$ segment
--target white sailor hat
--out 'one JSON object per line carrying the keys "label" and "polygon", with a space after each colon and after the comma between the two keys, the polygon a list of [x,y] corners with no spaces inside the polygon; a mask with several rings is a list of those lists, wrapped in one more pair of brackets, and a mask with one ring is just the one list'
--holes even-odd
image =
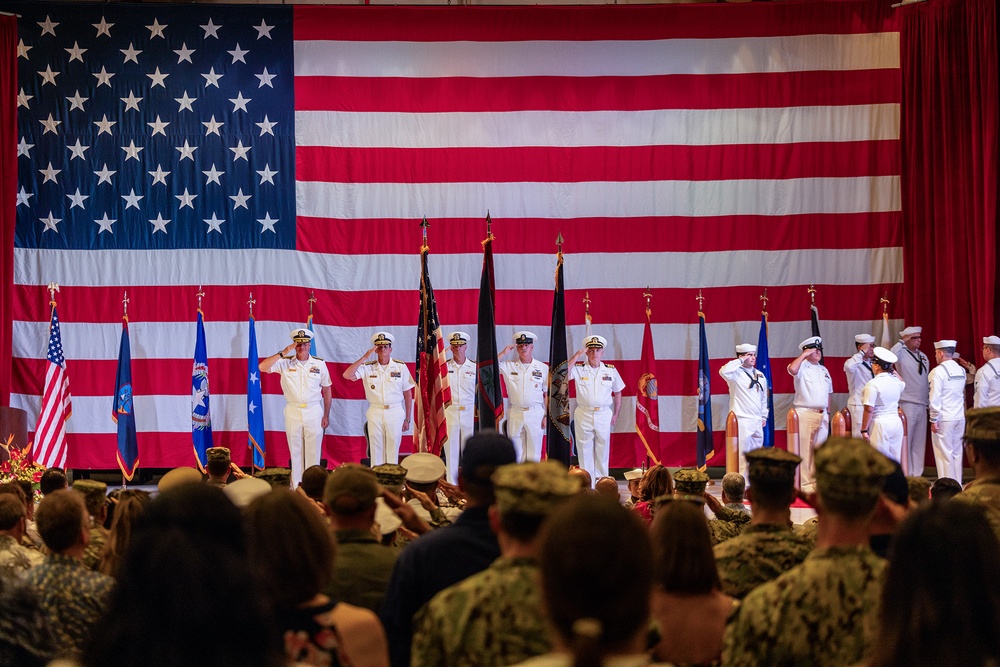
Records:
{"label": "white sailor hat", "polygon": [[524,344],[533,344],[537,338],[536,334],[530,331],[522,331],[516,332],[513,336],[514,343],[519,345]]}
{"label": "white sailor hat", "polygon": [[737,355],[752,353],[756,353],[757,349],[755,345],[747,343],[744,343],[736,345],[735,350]]}
{"label": "white sailor hat", "polygon": [[812,336],[802,341],[799,345],[799,349],[802,350],[821,347],[822,343],[822,338],[818,336]]}
{"label": "white sailor hat", "polygon": [[454,331],[449,336],[449,345],[467,345],[471,338],[469,334],[465,332],[461,331]]}
{"label": "white sailor hat", "polygon": [[994,335],[990,335],[992,336],[983,337],[983,344],[986,345],[1000,346],[1000,337]]}
{"label": "white sailor hat", "polygon": [[953,348],[957,348],[957,341],[955,340],[944,339],[934,342],[934,349]]}
{"label": "white sailor hat", "polygon": [[584,346],[588,348],[603,348],[607,346],[607,340],[603,337],[599,335],[592,335],[584,338]]}
{"label": "white sailor hat", "polygon": [[302,328],[298,328],[291,331],[290,336],[294,342],[298,343],[311,342],[315,335],[310,330]]}
{"label": "white sailor hat", "polygon": [[636,468],[624,472],[624,477],[626,481],[631,481],[639,479],[643,476],[644,472],[641,468]]}
{"label": "white sailor hat", "polygon": [[886,364],[894,364],[898,362],[898,356],[889,350],[883,347],[874,347],[873,354],[875,359]]}
{"label": "white sailor hat", "polygon": [[376,500],[375,522],[378,524],[380,533],[384,536],[392,533],[402,525],[402,521],[395,513],[385,502],[383,498],[379,497]]}
{"label": "white sailor hat", "polygon": [[873,335],[865,333],[866,334],[858,334],[854,336],[854,339],[857,344],[870,344],[875,342],[875,338]]}
{"label": "white sailor hat", "polygon": [[903,339],[908,338],[914,335],[922,334],[922,327],[916,326],[911,326],[906,328],[899,334]]}
{"label": "white sailor hat", "polygon": [[406,480],[413,483],[426,484],[438,481],[446,472],[445,464],[440,457],[427,452],[412,454],[404,458],[399,464],[407,470]]}
{"label": "white sailor hat", "polygon": [[384,331],[380,331],[375,333],[371,338],[372,344],[376,346],[390,346],[394,343],[394,338],[392,334]]}

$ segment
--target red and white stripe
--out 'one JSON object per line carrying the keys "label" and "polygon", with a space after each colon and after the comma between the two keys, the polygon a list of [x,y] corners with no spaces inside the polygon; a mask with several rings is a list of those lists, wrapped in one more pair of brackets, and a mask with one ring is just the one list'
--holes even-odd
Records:
{"label": "red and white stripe", "polygon": [[46,467],[66,467],[67,453],[66,423],[72,413],[72,405],[67,372],[64,366],[46,360],[45,379],[36,429],[32,455],[35,461]]}
{"label": "red and white stripe", "polygon": [[[213,375],[213,436],[245,464],[246,300],[252,290],[261,353],[285,346],[289,326],[306,321],[312,291],[318,352],[329,362],[335,396],[324,451],[331,461],[359,460],[364,450],[362,388],[338,378],[367,347],[373,330],[395,334],[394,357],[412,363],[418,315],[422,216],[432,221],[435,294],[443,328],[475,332],[485,213],[493,216],[498,347],[523,328],[537,332],[536,357],[547,356],[556,235],[563,233],[569,348],[579,349],[585,332],[583,296],[589,292],[595,332],[610,339],[604,358],[617,366],[627,385],[626,402],[612,438],[612,467],[634,466],[634,392],[640,374],[646,287],[650,288],[664,462],[673,465],[694,463],[698,346],[696,294],[704,293],[713,376],[739,342],[757,342],[761,294],[767,289],[778,428],[782,430],[793,384],[783,369],[809,331],[808,285],[815,284],[837,407],[845,402],[846,383],[838,367],[853,351],[853,334],[881,332],[881,296],[900,304],[903,275],[899,151],[901,85],[897,19],[873,2],[593,7],[295,7],[297,249],[293,251],[67,251],[15,249],[14,405],[39,412],[48,281],[63,285],[63,346],[74,367],[77,414],[68,431],[71,466],[114,468],[114,433],[108,419],[118,341],[122,286],[128,287],[136,412],[143,463],[148,466],[190,465],[190,359],[195,333],[189,319],[197,284],[205,285],[206,332]],[[279,383],[264,377],[268,463],[283,463],[285,447]],[[713,381],[714,427],[721,446],[728,400],[724,383]]]}

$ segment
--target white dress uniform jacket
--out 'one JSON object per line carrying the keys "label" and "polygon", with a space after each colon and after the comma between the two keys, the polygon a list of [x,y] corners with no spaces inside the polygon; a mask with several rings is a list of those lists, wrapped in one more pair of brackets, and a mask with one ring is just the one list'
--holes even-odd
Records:
{"label": "white dress uniform jacket", "polygon": [[601,362],[596,368],[586,363],[575,364],[569,371],[567,382],[574,380],[577,404],[574,413],[576,445],[581,467],[588,472],[594,481],[608,475],[610,448],[611,420],[613,413],[613,394],[621,392],[626,387],[618,371],[612,366]]}
{"label": "white dress uniform jacket", "polygon": [[451,404],[445,411],[448,434],[446,449],[447,469],[447,478],[450,483],[456,484],[461,453],[465,440],[473,434],[475,409],[477,369],[475,362],[467,358],[464,364],[459,365],[451,358],[447,363],[452,399]]}
{"label": "white dress uniform jacket", "polygon": [[544,432],[541,423],[545,416],[545,399],[548,383],[548,365],[535,359],[528,364],[523,364],[518,360],[500,362],[499,367],[504,379],[509,401],[509,415],[507,419],[507,434],[513,442],[518,461],[539,461],[541,457]]}
{"label": "white dress uniform jacket", "polygon": [[869,426],[869,443],[883,454],[894,461],[901,462],[903,431],[903,425],[898,413],[899,398],[906,384],[895,375],[884,372],[877,375],[863,387],[863,405],[872,407],[872,420]]}
{"label": "white dress uniform jacket", "polygon": [[912,352],[900,340],[890,349],[899,358],[895,366],[898,374],[905,384],[905,388],[900,398],[900,406],[907,418],[907,439],[909,464],[908,473],[913,476],[922,475],[925,462],[928,416],[929,372],[930,368],[927,355],[920,351]]}
{"label": "white dress uniform jacket", "polygon": [[332,381],[326,364],[321,358],[311,357],[304,362],[294,357],[278,359],[267,372],[280,374],[282,391],[286,402],[284,418],[290,456],[292,488],[297,488],[305,468],[320,464],[324,431],[322,427],[323,411],[322,388],[332,386]]}
{"label": "white dress uniform jacket", "polygon": [[815,473],[813,461],[813,450],[824,443],[828,436],[829,418],[828,408],[830,396],[833,392],[832,379],[825,366],[804,359],[800,365],[798,373],[793,376],[795,389],[794,404],[799,421],[799,439],[801,463],[800,468],[800,480],[802,489],[810,491],[815,488]]}
{"label": "white dress uniform jacket", "polygon": [[397,465],[402,432],[402,425],[406,417],[403,401],[404,392],[412,389],[415,385],[407,366],[402,362],[392,359],[383,367],[377,360],[363,364],[355,371],[355,378],[363,381],[369,406],[366,414],[372,466],[388,463]]}
{"label": "white dress uniform jacket", "polygon": [[730,410],[736,416],[738,425],[739,463],[739,471],[746,479],[747,475],[746,453],[762,447],[764,422],[768,417],[768,395],[766,378],[762,372],[755,368],[747,369],[742,366],[742,360],[737,358],[729,361],[720,370],[720,376],[728,383],[730,399]]}
{"label": "white dress uniform jacket", "polygon": [[949,358],[933,369],[929,375],[929,412],[930,422],[936,424],[938,429],[937,433],[932,432],[931,437],[938,477],[949,477],[962,483],[962,440],[965,424],[965,397],[966,371],[955,361]]}
{"label": "white dress uniform jacket", "polygon": [[844,365],[844,370],[847,381],[849,394],[847,404],[852,419],[852,436],[857,438],[861,436],[860,432],[863,415],[863,401],[862,394],[867,383],[875,377],[870,360],[864,359],[864,353],[860,351],[847,359]]}
{"label": "white dress uniform jacket", "polygon": [[974,408],[979,408],[1000,406],[1000,359],[995,358],[985,363],[976,373],[975,380]]}

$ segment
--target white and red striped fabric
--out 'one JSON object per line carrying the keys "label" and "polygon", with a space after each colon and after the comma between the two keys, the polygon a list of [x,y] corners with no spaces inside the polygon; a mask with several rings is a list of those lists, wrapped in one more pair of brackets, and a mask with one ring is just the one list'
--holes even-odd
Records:
{"label": "white and red striped fabric", "polygon": [[49,337],[44,383],[32,454],[35,461],[46,467],[65,467],[67,459],[66,424],[72,413],[72,405],[65,359],[61,340],[60,325],[55,302],[52,302]]}
{"label": "white and red striped fabric", "polygon": [[[737,343],[757,340],[761,295],[766,287],[780,444],[792,385],[783,368],[810,331],[808,285],[815,284],[830,369],[853,352],[853,334],[879,329],[882,295],[898,304],[902,294],[899,34],[894,18],[868,2],[587,7],[295,7],[294,16],[296,250],[103,251],[15,249],[14,403],[37,415],[46,321],[44,287],[54,277],[63,287],[67,355],[73,364],[77,411],[68,433],[71,466],[114,468],[115,433],[106,415],[113,388],[122,285],[129,287],[133,382],[143,466],[191,465],[190,420],[191,309],[198,284],[204,285],[215,444],[231,447],[236,462],[246,464],[246,299],[252,289],[261,354],[283,348],[289,326],[304,322],[313,290],[317,350],[330,364],[334,399],[324,451],[332,462],[360,459],[365,402],[361,387],[340,378],[379,328],[395,334],[394,357],[413,362],[418,310],[422,216],[431,220],[437,305],[443,328],[474,332],[486,212],[494,216],[497,332],[501,350],[521,328],[537,332],[536,357],[546,357],[557,233],[563,234],[569,346],[578,350],[585,333],[583,295],[589,292],[595,332],[610,340],[604,357],[618,368],[629,389],[612,440],[611,467],[635,466],[634,388],[639,377],[647,286],[651,297],[663,464],[693,465],[697,406],[697,293],[703,294],[714,377]],[[268,464],[287,462],[279,381],[263,377]],[[714,383],[714,427],[721,446],[727,403],[724,383]],[[836,407],[845,403],[846,381],[835,370]]]}

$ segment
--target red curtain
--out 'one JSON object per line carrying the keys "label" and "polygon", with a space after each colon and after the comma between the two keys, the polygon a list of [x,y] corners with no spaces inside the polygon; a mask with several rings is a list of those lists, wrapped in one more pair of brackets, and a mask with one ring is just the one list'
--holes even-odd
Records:
{"label": "red curtain", "polygon": [[997,18],[995,0],[932,0],[926,3],[902,8],[901,65],[903,76],[902,134],[902,188],[905,282],[903,312],[907,324],[924,326],[924,348],[931,353],[930,341],[946,338],[958,340],[959,351],[971,360],[979,355],[982,337],[996,332],[997,231],[998,83]]}
{"label": "red curtain", "polygon": [[15,16],[0,16],[0,272],[3,276],[0,280],[0,406],[9,406],[12,371],[12,347],[14,239],[17,174],[17,108],[16,104],[17,86],[17,24]]}

